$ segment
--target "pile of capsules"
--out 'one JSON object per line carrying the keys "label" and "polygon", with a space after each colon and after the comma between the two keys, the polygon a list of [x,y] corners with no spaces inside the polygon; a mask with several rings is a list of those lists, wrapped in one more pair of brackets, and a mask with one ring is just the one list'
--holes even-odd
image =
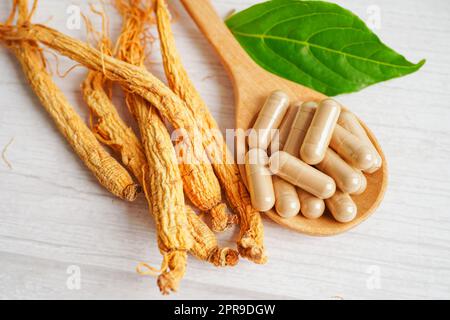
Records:
{"label": "pile of capsules", "polygon": [[348,111],[342,109],[339,103],[331,99],[326,99],[318,103],[310,102],[290,104],[288,95],[281,91],[274,91],[268,98],[258,115],[248,137],[248,151],[245,157],[246,178],[252,204],[259,211],[266,212],[275,207],[276,212],[283,218],[291,218],[301,213],[305,218],[316,219],[322,216],[326,207],[337,221],[344,223],[352,221],[357,216],[357,206],[350,196],[362,194],[366,190],[367,184],[365,174],[371,174],[382,167],[382,159],[355,115]]}

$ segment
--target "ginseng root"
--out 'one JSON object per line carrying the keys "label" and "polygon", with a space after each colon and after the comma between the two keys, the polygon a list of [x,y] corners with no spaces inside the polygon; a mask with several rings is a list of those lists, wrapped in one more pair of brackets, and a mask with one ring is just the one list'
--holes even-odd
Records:
{"label": "ginseng root", "polygon": [[[180,60],[175,57],[176,53],[173,49],[174,43],[171,38],[170,21],[161,21],[161,15],[167,14],[167,11],[161,12],[162,10],[166,10],[164,2],[156,1],[156,8],[158,27],[160,36],[161,46],[166,76],[169,81],[169,85],[174,92],[184,101],[192,113],[196,115],[197,125],[200,131],[203,146],[207,148],[206,142],[210,143],[212,136],[211,130],[205,127],[203,120],[205,117],[203,113],[205,110],[200,110],[196,107],[197,101],[195,101],[198,96],[191,95],[193,86],[188,78],[186,72],[182,75],[186,77],[179,77],[179,69],[183,69]],[[236,215],[230,215],[224,212],[212,212],[212,227],[214,231],[222,231],[238,221]],[[218,173],[217,167],[222,165],[220,155],[215,156],[216,151],[206,149],[210,160],[223,188],[226,190],[228,181],[225,184],[220,173]],[[182,87],[187,86],[186,89]],[[218,131],[221,136],[220,130]],[[209,114],[209,110],[206,110]],[[217,127],[213,129],[219,129]]]}
{"label": "ginseng root", "polygon": [[[177,132],[181,135],[175,139],[178,140],[176,150],[178,151],[179,165],[183,181],[184,190],[187,196],[196,207],[203,211],[209,211],[214,216],[224,216],[226,207],[221,201],[221,193],[220,186],[208,160],[199,140],[196,136],[197,130],[194,123],[190,123],[186,122],[182,128]],[[118,57],[122,60],[137,66],[143,66],[143,60],[145,57],[145,48],[142,42],[146,25],[152,13],[152,8],[142,8],[140,5],[141,0],[116,0],[115,3],[118,10],[124,18],[124,24],[121,35],[118,42]],[[184,132],[194,129],[196,141],[191,141],[191,137],[185,136]],[[161,100],[158,104],[165,103]]]}
{"label": "ginseng root", "polygon": [[[129,174],[117,161],[106,152],[98,142],[93,134],[69,103],[61,90],[57,87],[52,78],[46,69],[46,63],[41,51],[36,42],[30,41],[9,42],[8,47],[12,50],[19,61],[31,87],[39,99],[41,103],[56,125],[58,129],[68,142],[83,162],[96,177],[101,184],[109,191],[120,198],[131,201],[136,198],[138,188]],[[19,22],[25,22],[28,16],[27,4],[27,0],[19,0]]]}
{"label": "ginseng root", "polygon": [[[194,115],[186,108],[185,103],[181,100],[166,86],[144,68],[132,65],[104,54],[83,42],[67,36],[53,29],[40,25],[31,25],[14,27],[0,25],[0,40],[11,41],[31,40],[41,42],[51,48],[93,70],[103,72],[108,79],[118,82],[129,91],[141,96],[159,110],[164,117],[177,129],[186,133],[182,138],[185,146],[184,153],[189,155],[189,159],[191,171],[183,172],[191,179],[198,179],[197,188],[192,190],[187,189],[188,194],[197,207],[203,211],[214,210],[225,211],[225,206],[220,202],[221,196],[220,186],[198,136],[198,131]],[[196,201],[197,197],[202,197],[202,202]]]}
{"label": "ginseng root", "polygon": [[[145,183],[143,177],[142,170],[147,166],[147,161],[142,147],[138,138],[126,125],[117,113],[117,111],[104,90],[96,85],[95,86],[97,93],[91,95],[91,99],[96,95],[104,96],[94,104],[89,105],[94,106],[96,115],[101,115],[98,125],[101,125],[101,129],[96,128],[96,132],[101,135],[101,141],[105,141],[108,145],[112,146],[117,153],[121,155],[124,164],[134,175],[141,185]],[[190,228],[194,243],[190,253],[199,259],[204,261],[208,261],[217,266],[232,266],[236,264],[238,260],[238,255],[235,250],[228,248],[219,248],[215,235],[193,210],[186,206]]]}
{"label": "ginseng root", "polygon": [[[191,234],[198,230],[198,224],[191,228],[188,219],[187,207],[184,206],[183,184],[174,149],[168,132],[156,109],[148,102],[138,95],[128,92],[126,96],[127,105],[138,122],[149,167],[148,176],[151,193],[146,193],[152,205],[152,211],[155,216],[158,229],[158,240],[160,251],[164,256],[165,266],[170,270],[164,270],[158,278],[158,285],[163,294],[176,290],[179,282],[185,272],[187,258],[184,250],[203,250],[202,245],[195,242],[203,239],[209,245],[212,241],[200,235],[194,239]],[[145,10],[142,17],[127,16],[121,36],[118,42],[119,56],[138,65],[142,65],[145,57],[143,48],[141,44],[141,35],[143,29],[138,28],[140,21],[145,21]],[[190,213],[191,221],[200,222],[194,216]],[[131,23],[138,22],[137,26]],[[174,221],[168,220],[169,216]],[[147,186],[146,180],[143,185]],[[203,258],[208,260],[209,256]],[[131,6],[128,10],[132,10]]]}
{"label": "ginseng root", "polygon": [[197,115],[197,125],[201,133],[203,145],[207,151],[216,174],[226,193],[228,201],[234,210],[239,214],[241,225],[241,230],[238,247],[241,254],[257,263],[262,263],[266,261],[263,244],[263,227],[259,212],[252,208],[248,193],[241,179],[239,170],[228,148],[217,124],[204,101],[196,89],[183,66],[176,48],[171,28],[168,9],[164,0],[156,0],[156,15],[165,72],[170,88],[182,99],[186,102],[186,106],[190,109],[192,113]]}
{"label": "ginseng root", "polygon": [[[107,80],[102,72],[94,71],[89,71],[87,76],[82,85],[81,90],[85,101],[95,122],[92,125],[92,129],[99,141],[112,148],[120,157],[122,162],[139,181],[142,186],[142,169],[147,164],[145,154],[140,141],[134,132],[122,119],[112,101],[107,91]],[[98,46],[101,51],[108,55],[112,55],[112,45],[107,35],[107,31],[103,25],[102,37],[99,42]]]}
{"label": "ginseng root", "polygon": [[[102,53],[80,41],[65,35],[53,29],[40,25],[30,25],[26,27],[13,28],[8,26],[0,26],[0,39],[7,41],[34,40],[42,43],[64,55],[92,69],[103,72],[108,79],[118,82],[130,91],[139,95],[151,103],[177,128],[183,128],[187,131],[189,139],[194,140],[198,130],[193,116],[187,109],[185,103],[168,88],[144,68],[135,66],[111,57],[102,55]],[[245,186],[238,184],[239,190],[237,196],[246,195],[243,199],[250,204],[241,209],[241,224],[249,227],[241,229],[241,234],[239,244],[240,254],[262,264],[265,260],[264,249],[257,244],[262,243],[262,236],[259,228],[260,224],[249,201]],[[250,217],[246,222],[245,217]]]}
{"label": "ginseng root", "polygon": [[218,267],[233,266],[238,263],[239,255],[237,251],[226,247],[221,249],[218,245],[216,236],[211,230],[197,215],[191,208],[187,207],[188,219],[191,228],[191,233],[194,239],[194,244],[190,252],[200,260],[208,261]]}
{"label": "ginseng root", "polygon": [[156,223],[158,234],[160,251],[167,260],[169,271],[165,271],[160,275],[158,282],[161,292],[166,294],[170,291],[177,291],[179,280],[183,277],[187,258],[186,253],[193,245],[193,239],[189,231],[189,225],[185,208],[182,180],[177,164],[176,157],[169,134],[163,122],[155,109],[148,106],[142,98],[137,96],[130,96],[127,102],[137,119],[141,134],[145,152],[150,170],[145,170],[148,181],[143,181],[144,191],[148,185],[152,192],[146,192]]}
{"label": "ginseng root", "polygon": [[[121,118],[106,91],[105,84],[105,79],[102,72],[90,71],[85,81],[83,82],[82,89],[85,100],[96,119],[96,123],[93,129],[100,141],[110,146],[116,153],[120,155],[123,163],[133,174],[142,186],[146,182],[144,178],[143,171],[147,166],[147,160],[141,143],[133,131]],[[209,228],[198,216],[192,209],[186,206],[186,210],[191,233],[194,241],[193,246],[189,252],[201,260],[208,261],[217,266],[231,266],[236,264],[238,259],[238,255],[236,251],[228,248],[219,248],[216,237]],[[99,45],[104,53],[111,54],[111,45],[108,38],[104,35]]]}

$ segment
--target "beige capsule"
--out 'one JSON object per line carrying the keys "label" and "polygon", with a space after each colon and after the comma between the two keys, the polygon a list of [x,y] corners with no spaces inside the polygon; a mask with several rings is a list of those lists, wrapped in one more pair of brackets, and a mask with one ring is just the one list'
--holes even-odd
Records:
{"label": "beige capsule", "polygon": [[276,211],[281,217],[286,218],[290,218],[295,216],[299,213],[300,209],[300,203],[296,188],[293,185],[279,177],[273,175],[273,184],[275,195],[275,207]]}
{"label": "beige capsule", "polygon": [[335,194],[330,198],[325,200],[326,205],[332,215],[338,222],[345,223],[352,221],[356,217],[357,213],[357,206],[349,195],[339,190],[337,190]]}
{"label": "beige capsule", "polygon": [[315,219],[319,218],[323,215],[325,208],[325,204],[324,200],[320,199],[309,193],[297,187],[298,196],[301,204],[301,211],[302,215],[309,219]]}
{"label": "beige capsule", "polygon": [[367,188],[367,179],[363,173],[364,172],[359,171],[359,173],[361,177],[361,183],[360,187],[357,191],[352,194],[354,195],[359,195],[363,193],[364,193]]}
{"label": "beige capsule", "polygon": [[328,175],[334,179],[338,188],[346,193],[353,194],[359,191],[363,182],[361,176],[361,172],[355,169],[348,164],[336,153],[332,149],[328,148],[323,161],[316,165],[319,170]]}
{"label": "beige capsule", "polygon": [[248,141],[250,149],[257,148],[266,150],[273,136],[273,131],[279,127],[282,120],[286,113],[289,106],[289,98],[287,94],[282,91],[276,90],[267,99],[264,105],[259,113],[249,137]]}
{"label": "beige capsule", "polygon": [[288,153],[283,151],[280,151],[275,153],[270,157],[269,166],[272,173],[275,174],[294,185],[299,187],[321,199],[329,198],[333,195],[336,189],[336,185],[333,179],[320,171]]}
{"label": "beige capsule", "polygon": [[275,205],[275,197],[272,179],[272,175],[267,165],[269,160],[266,151],[261,149],[251,149],[247,154],[245,160],[245,167],[248,186],[251,198],[251,203],[256,210],[264,212],[270,210]]}
{"label": "beige capsule", "polygon": [[342,127],[358,137],[362,142],[371,147],[373,153],[375,157],[373,165],[368,169],[364,170],[364,172],[369,173],[373,173],[380,169],[382,165],[382,159],[380,155],[374,146],[372,142],[368,136],[365,130],[360,123],[356,116],[352,113],[348,111],[342,111],[338,120],[338,124],[342,126]]}
{"label": "beige capsule", "polygon": [[280,125],[278,130],[273,137],[270,148],[271,153],[278,151],[283,150],[285,144],[289,134],[291,130],[292,125],[297,113],[301,106],[303,102],[297,101],[289,107]]}
{"label": "beige capsule", "polygon": [[331,99],[324,99],[318,106],[309,128],[307,132],[300,150],[300,155],[302,160],[311,165],[315,165],[323,160],[339,116],[342,107],[335,101]]}
{"label": "beige capsule", "polygon": [[317,103],[313,102],[306,102],[301,105],[291,126],[291,130],[284,146],[283,151],[287,152],[294,156],[299,156],[299,151],[302,145],[309,127],[311,123],[315,113],[317,107]]}
{"label": "beige capsule", "polygon": [[349,164],[357,169],[364,170],[372,167],[375,158],[373,153],[371,147],[362,142],[358,137],[349,132],[339,125],[336,126],[331,139],[330,146],[337,153]]}

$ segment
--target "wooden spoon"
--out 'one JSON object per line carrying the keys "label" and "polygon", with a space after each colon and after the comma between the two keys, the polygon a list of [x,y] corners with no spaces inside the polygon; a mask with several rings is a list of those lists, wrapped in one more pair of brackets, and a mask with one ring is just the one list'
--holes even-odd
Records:
{"label": "wooden spoon", "polygon": [[[262,69],[251,59],[240,45],[214,10],[209,0],[180,0],[201,31],[213,46],[227,71],[234,87],[236,108],[236,128],[246,129],[250,128],[269,94],[277,89],[282,90],[289,94],[292,100],[313,101],[319,101],[327,97],[322,94],[303,86],[281,78]],[[320,219],[310,220],[301,215],[288,219],[281,218],[276,212],[270,211],[264,214],[277,223],[302,233],[317,236],[327,236],[341,233],[357,225],[369,217],[379,205],[383,198],[387,186],[388,174],[385,157],[376,139],[372,133],[362,121],[360,121],[371,139],[383,160],[383,167],[375,173],[367,176],[368,187],[362,195],[352,197],[358,206],[358,216],[350,223],[340,223],[333,219],[330,214],[324,214]]]}

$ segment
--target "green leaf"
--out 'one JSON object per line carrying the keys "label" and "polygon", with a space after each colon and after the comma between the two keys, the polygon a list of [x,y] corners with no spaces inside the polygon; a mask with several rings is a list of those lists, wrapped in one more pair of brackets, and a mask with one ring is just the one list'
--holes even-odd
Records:
{"label": "green leaf", "polygon": [[283,0],[272,0],[253,6],[230,17],[225,23],[250,56],[261,66],[272,73],[314,89],[330,96],[357,91],[375,83],[402,76],[416,71],[426,62],[423,60],[416,64],[411,63],[402,56],[382,43],[378,37],[367,27],[363,21],[351,12],[335,4],[319,1]]}

